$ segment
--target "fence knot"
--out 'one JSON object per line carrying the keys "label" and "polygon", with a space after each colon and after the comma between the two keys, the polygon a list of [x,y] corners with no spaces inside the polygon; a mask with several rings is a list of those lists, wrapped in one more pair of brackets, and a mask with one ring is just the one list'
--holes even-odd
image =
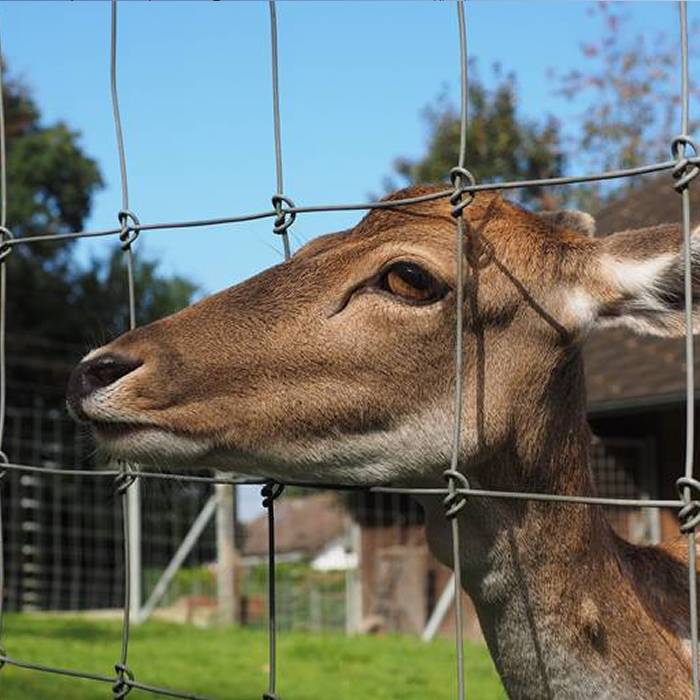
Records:
{"label": "fence knot", "polygon": [[14,234],[6,227],[0,225],[0,263],[9,256],[13,248],[13,244],[12,242],[15,238]]}
{"label": "fence knot", "polygon": [[[686,135],[679,135],[674,138],[671,145],[672,156],[677,160],[672,170],[672,175],[676,181],[673,186],[675,190],[679,193],[686,189],[688,185],[700,172],[698,165],[698,148],[692,138]],[[687,146],[693,150],[692,155],[688,156],[686,153]]]}
{"label": "fence knot", "polygon": [[131,245],[138,237],[140,233],[140,221],[136,214],[132,211],[127,209],[121,209],[118,214],[118,219],[121,229],[119,236],[121,241],[121,247],[123,251],[127,251]]}
{"label": "fence knot", "polygon": [[118,495],[124,495],[138,477],[138,473],[133,470],[127,465],[123,465],[120,470],[120,473],[115,476],[114,481]]}
{"label": "fence knot", "polygon": [[267,481],[261,490],[261,496],[263,497],[262,506],[265,508],[269,508],[273,503],[282,493],[284,489],[284,485],[273,481]]}
{"label": "fence knot", "polygon": [[131,692],[132,688],[131,681],[132,683],[135,679],[133,672],[124,663],[117,663],[114,668],[118,676],[112,686],[114,700],[120,700],[126,697]]}
{"label": "fence knot", "polygon": [[691,477],[681,477],[676,482],[676,486],[680,497],[684,504],[678,513],[681,532],[686,534],[694,530],[700,522],[700,481]]}
{"label": "fence knot", "polygon": [[[446,509],[445,514],[448,519],[452,519],[463,509],[466,504],[466,498],[464,494],[455,491],[447,494],[443,500],[443,504]],[[454,481],[459,482],[456,488],[461,488],[467,490],[471,488],[467,477],[459,471],[454,469],[448,469],[443,472],[443,476],[449,484],[454,483]]]}
{"label": "fence knot", "polygon": [[449,201],[453,205],[452,214],[453,218],[459,218],[462,214],[463,210],[474,200],[474,193],[464,188],[476,185],[475,177],[466,168],[460,167],[455,167],[450,170],[450,179],[454,189]]}
{"label": "fence knot", "polygon": [[6,475],[8,470],[1,465],[10,463],[6,454],[0,449],[0,483]]}
{"label": "fence knot", "polygon": [[273,233],[283,235],[294,222],[296,218],[295,206],[294,201],[282,194],[278,193],[272,196],[271,201],[276,213],[273,228]]}

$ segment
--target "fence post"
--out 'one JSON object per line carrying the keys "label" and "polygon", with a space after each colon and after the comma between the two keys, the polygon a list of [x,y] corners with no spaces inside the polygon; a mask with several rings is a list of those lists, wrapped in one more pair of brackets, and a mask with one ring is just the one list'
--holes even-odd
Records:
{"label": "fence post", "polygon": [[166,594],[171,583],[187,558],[194,548],[199,538],[209,523],[217,508],[217,494],[212,494],[199,513],[154,587],[148,599],[140,610],[138,622],[142,623],[148,620],[159,603]]}
{"label": "fence post", "polygon": [[348,566],[345,573],[345,619],[346,635],[352,635],[360,631],[362,619],[362,583],[361,530],[359,525],[351,521],[348,528],[347,537],[347,554],[355,554],[356,560],[355,568]]}
{"label": "fence post", "polygon": [[221,624],[233,624],[236,620],[237,611],[235,585],[235,526],[236,518],[235,495],[235,486],[228,484],[216,484],[217,501],[216,522],[217,557],[217,595],[218,619]]}
{"label": "fence post", "polygon": [[131,620],[135,622],[139,620],[142,601],[142,540],[141,517],[141,481],[137,478],[127,490],[126,496],[128,500],[129,535],[131,540],[129,549],[130,579],[130,595],[129,616]]}

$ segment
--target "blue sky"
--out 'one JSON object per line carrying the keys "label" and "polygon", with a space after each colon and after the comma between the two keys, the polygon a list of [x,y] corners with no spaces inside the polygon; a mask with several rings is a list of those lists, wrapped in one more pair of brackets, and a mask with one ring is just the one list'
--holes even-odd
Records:
{"label": "blue sky", "polygon": [[[267,209],[275,188],[270,77],[269,20],[267,2],[122,2],[119,6],[119,85],[132,208],[146,222],[227,215]],[[370,192],[382,192],[382,181],[397,156],[420,156],[427,136],[420,110],[444,89],[458,99],[458,35],[453,2],[395,2],[281,2],[278,7],[282,125],[286,192],[299,204],[364,201]],[[107,187],[97,195],[89,228],[113,227],[120,204],[118,167],[109,93],[109,2],[32,2],[24,0],[0,5],[0,35],[11,75],[22,78],[33,94],[47,123],[63,120],[80,132],[84,149],[99,162]],[[588,2],[501,2],[493,0],[467,3],[469,54],[478,59],[483,77],[494,61],[518,75],[522,114],[537,118],[551,112],[571,127],[578,107],[554,96],[548,69],[562,70],[582,66],[581,43],[592,39],[600,25],[587,15]],[[148,232],[140,237],[136,251],[161,260],[163,270],[192,277],[206,293],[228,286],[281,259],[281,241],[271,233],[270,220],[204,230]],[[627,2],[628,30],[652,35],[661,28],[677,37],[677,8],[672,2]],[[301,215],[294,226],[294,245],[318,234],[352,225],[358,213]],[[105,251],[105,240],[81,243],[79,256]],[[690,18],[700,18],[700,5],[689,3]]]}

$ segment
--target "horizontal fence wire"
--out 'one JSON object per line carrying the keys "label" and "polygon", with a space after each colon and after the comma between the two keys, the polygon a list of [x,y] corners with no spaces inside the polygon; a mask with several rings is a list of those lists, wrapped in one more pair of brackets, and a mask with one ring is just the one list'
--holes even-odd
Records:
{"label": "horizontal fence wire", "polygon": [[[595,505],[624,508],[663,508],[678,509],[684,506],[685,501],[681,499],[639,499],[568,495],[563,494],[480,489],[471,487],[457,487],[456,492],[464,496],[511,500],[527,500],[580,505]],[[356,484],[341,484],[336,482],[285,480],[283,485],[301,488],[404,495],[425,495],[446,496],[452,491],[446,487],[431,487],[367,486]],[[137,470],[136,473],[141,480],[152,480],[248,486],[264,486],[270,480],[259,478],[212,476],[203,476],[180,472],[176,473],[154,472]],[[7,462],[3,464],[3,469],[25,472],[41,473],[46,475],[117,478],[123,473],[119,470],[89,470],[53,468]]]}
{"label": "horizontal fence wire", "polygon": [[[4,564],[2,560],[2,514],[0,510],[0,671],[6,664],[24,669],[111,684],[114,698],[124,698],[134,688],[160,696],[206,700],[205,696],[151,685],[138,680],[127,664],[130,633],[130,604],[133,593],[130,569],[134,540],[130,525],[131,508],[139,502],[130,496],[140,484],[159,480],[236,485],[260,485],[269,525],[268,627],[269,649],[268,700],[277,700],[277,668],[275,594],[274,502],[285,485],[386,494],[443,496],[451,524],[456,581],[461,576],[458,513],[470,498],[508,499],[591,506],[677,509],[688,538],[688,562],[693,699],[700,700],[700,674],[698,669],[697,588],[695,569],[695,528],[700,522],[700,483],[693,476],[694,400],[690,207],[689,184],[700,170],[700,154],[689,133],[689,80],[686,0],[679,0],[681,67],[681,133],[671,142],[673,159],[636,167],[571,176],[478,184],[466,168],[467,102],[468,98],[466,21],[463,0],[456,0],[460,53],[460,141],[458,162],[450,175],[452,187],[421,196],[385,201],[297,206],[284,192],[283,175],[276,2],[269,0],[276,186],[271,209],[236,215],[159,223],[142,223],[129,208],[128,178],[117,88],[117,0],[112,0],[110,31],[110,87],[120,169],[121,207],[117,215],[119,227],[15,238],[7,224],[6,152],[1,64],[0,69],[0,486],[7,471],[112,479],[121,498],[124,534],[124,596],[121,647],[114,675],[98,674],[28,662],[12,657],[3,645]],[[11,462],[2,450],[7,398],[6,393],[5,321],[6,315],[6,267],[15,246],[82,238],[119,237],[126,259],[130,329],[136,326],[133,243],[143,231],[171,230],[228,225],[263,219],[274,219],[273,232],[283,238],[285,260],[291,256],[287,229],[300,214],[361,210],[395,209],[429,201],[449,198],[453,206],[458,280],[464,280],[463,244],[469,232],[462,216],[476,192],[570,185],[668,172],[676,178],[675,188],[681,195],[681,218],[684,240],[684,269],[686,336],[686,419],[684,476],[679,481],[679,499],[628,499],[472,488],[459,466],[463,404],[463,321],[462,284],[458,284],[455,336],[455,378],[454,417],[450,467],[445,471],[446,488],[417,488],[297,481],[271,482],[262,478],[149,471],[132,465],[93,470],[52,468]],[[463,660],[460,596],[456,596],[457,700],[464,700],[466,688]]]}
{"label": "horizontal fence wire", "polygon": [[[449,198],[455,193],[451,188],[415,197],[359,203],[336,203],[301,206],[291,206],[282,204],[279,208],[228,216],[156,223],[134,222],[126,225],[130,233],[151,231],[220,226],[270,218],[277,218],[281,215],[295,216],[299,214],[386,209],[397,209],[415,204]],[[571,176],[462,185],[461,190],[465,193],[521,189],[533,187],[558,186],[627,178],[675,170],[679,164],[679,158],[638,167],[606,171],[591,175]],[[0,242],[0,258],[7,255],[16,246],[74,239],[117,236],[123,233],[123,227],[53,234],[7,238]],[[700,168],[700,156],[694,154],[683,158],[685,164]],[[694,143],[688,138],[688,143],[694,148]]]}

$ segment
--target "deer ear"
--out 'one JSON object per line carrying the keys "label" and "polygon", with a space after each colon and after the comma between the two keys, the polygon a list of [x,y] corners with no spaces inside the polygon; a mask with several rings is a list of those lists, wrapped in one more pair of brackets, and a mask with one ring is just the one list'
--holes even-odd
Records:
{"label": "deer ear", "polygon": [[[639,332],[671,337],[684,335],[685,329],[684,260],[682,233],[679,226],[668,225],[616,233],[602,240],[597,261],[597,278],[601,285],[595,293],[598,322],[604,325],[626,325]],[[700,231],[697,227],[691,235],[692,292],[693,310],[693,332],[700,332]]]}
{"label": "deer ear", "polygon": [[594,237],[596,230],[596,223],[594,217],[587,213],[576,210],[560,210],[558,211],[544,211],[538,212],[538,216],[558,228],[568,228],[584,235]]}

